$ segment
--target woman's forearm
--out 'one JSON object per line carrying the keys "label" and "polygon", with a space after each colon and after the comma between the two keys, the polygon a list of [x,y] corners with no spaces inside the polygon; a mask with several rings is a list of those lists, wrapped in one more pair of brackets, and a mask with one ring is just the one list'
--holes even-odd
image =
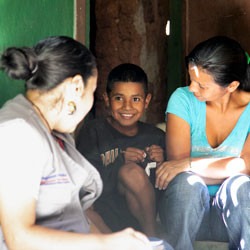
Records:
{"label": "woman's forearm", "polygon": [[199,176],[204,177],[204,180],[218,180],[216,181],[222,180],[231,176],[238,173],[246,173],[247,171],[245,163],[243,159],[239,157],[227,157],[223,158],[190,158],[190,171],[191,171],[199,175]]}

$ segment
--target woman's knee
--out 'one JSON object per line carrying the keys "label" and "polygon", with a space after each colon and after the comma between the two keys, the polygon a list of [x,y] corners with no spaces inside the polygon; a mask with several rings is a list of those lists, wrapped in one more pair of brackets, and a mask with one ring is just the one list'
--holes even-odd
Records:
{"label": "woman's knee", "polygon": [[242,206],[247,205],[249,208],[250,200],[250,180],[249,176],[242,174],[228,178],[223,184],[218,192],[218,201],[220,205],[220,207],[224,208],[229,206],[232,205],[236,208],[239,204]]}
{"label": "woman's knee", "polygon": [[172,203],[177,203],[182,204],[186,207],[186,204],[193,204],[193,206],[196,202],[199,204],[203,204],[203,205],[208,202],[206,201],[209,200],[209,195],[207,187],[203,180],[198,176],[190,172],[183,172],[175,177],[169,184],[164,193],[162,197],[163,202]]}
{"label": "woman's knee", "polygon": [[176,191],[176,192],[180,192],[183,196],[183,193],[187,194],[190,193],[198,193],[196,192],[205,189],[207,189],[205,184],[201,177],[198,176],[190,172],[185,172],[178,174],[169,184],[168,188],[167,186],[167,191],[168,189],[172,189]]}
{"label": "woman's knee", "polygon": [[[198,226],[203,217],[205,212],[209,206],[209,202],[210,198],[208,190],[203,180],[198,176],[190,172],[186,172],[178,175],[170,182],[163,195],[161,199],[159,210],[162,223],[168,228],[168,224],[175,223],[179,224],[175,221],[185,221],[186,225],[191,224],[195,221]],[[181,226],[181,222],[179,225]]]}

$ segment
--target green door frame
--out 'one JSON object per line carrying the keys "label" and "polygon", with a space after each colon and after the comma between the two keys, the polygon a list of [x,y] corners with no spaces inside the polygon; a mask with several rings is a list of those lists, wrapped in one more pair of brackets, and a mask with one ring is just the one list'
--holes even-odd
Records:
{"label": "green door frame", "polygon": [[183,57],[183,50],[182,27],[182,0],[169,0],[169,4],[170,26],[170,34],[168,38],[168,53],[167,58],[168,56],[167,65],[167,91],[168,99],[173,92],[176,88],[182,86],[183,76],[182,68],[184,58]]}

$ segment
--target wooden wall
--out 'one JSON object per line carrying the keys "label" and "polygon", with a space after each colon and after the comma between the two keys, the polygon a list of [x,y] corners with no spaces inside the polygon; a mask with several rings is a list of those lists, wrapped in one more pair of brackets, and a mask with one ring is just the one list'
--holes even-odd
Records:
{"label": "wooden wall", "polygon": [[[183,27],[183,51],[185,55],[189,53],[194,46],[198,43],[213,36],[220,35],[225,35],[235,39],[240,42],[243,48],[250,53],[250,0],[220,0],[212,1],[190,0],[185,0],[183,3],[183,21],[182,19]],[[182,65],[183,69],[183,74],[185,71],[184,61]]]}

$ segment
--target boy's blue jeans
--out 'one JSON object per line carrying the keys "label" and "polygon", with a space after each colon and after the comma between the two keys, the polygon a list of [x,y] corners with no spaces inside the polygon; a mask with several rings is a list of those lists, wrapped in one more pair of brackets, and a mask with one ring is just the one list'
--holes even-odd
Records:
{"label": "boy's blue jeans", "polygon": [[209,240],[225,242],[229,242],[229,249],[250,249],[250,180],[248,176],[240,174],[230,178],[224,181],[219,190],[214,197],[210,197],[207,187],[200,177],[190,172],[186,172],[178,175],[170,182],[163,196],[160,207],[160,217],[166,232],[166,240],[172,245],[175,250],[192,250],[194,240]]}

